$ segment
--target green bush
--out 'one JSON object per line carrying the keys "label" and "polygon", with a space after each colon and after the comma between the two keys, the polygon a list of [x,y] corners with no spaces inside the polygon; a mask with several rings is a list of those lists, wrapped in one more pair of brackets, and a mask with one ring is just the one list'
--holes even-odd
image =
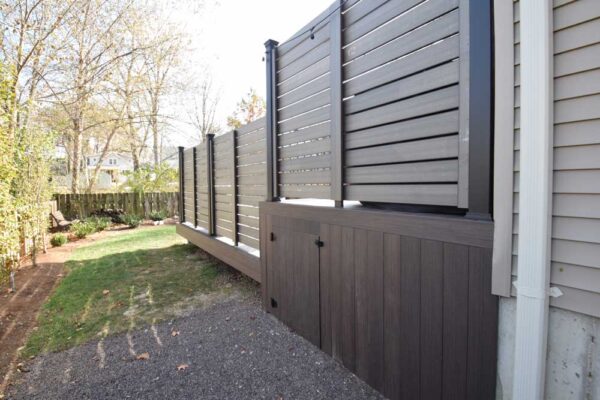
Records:
{"label": "green bush", "polygon": [[166,212],[164,211],[155,211],[151,213],[150,214],[149,216],[152,221],[163,221],[166,217]]}
{"label": "green bush", "polygon": [[111,224],[112,222],[111,218],[105,217],[98,217],[94,216],[85,220],[85,222],[93,226],[94,227],[94,231],[98,232],[103,231],[108,228]]}
{"label": "green bush", "polygon": [[62,234],[57,234],[53,236],[50,241],[51,245],[55,247],[60,247],[67,243],[68,241],[68,239],[66,235]]}
{"label": "green bush", "polygon": [[95,232],[96,232],[96,228],[94,224],[89,222],[84,221],[80,221],[72,225],[70,230],[77,238],[82,239],[91,234]]}
{"label": "green bush", "polygon": [[130,214],[126,214],[122,216],[121,217],[122,222],[131,228],[135,228],[139,226],[142,222],[142,218],[138,216]]}

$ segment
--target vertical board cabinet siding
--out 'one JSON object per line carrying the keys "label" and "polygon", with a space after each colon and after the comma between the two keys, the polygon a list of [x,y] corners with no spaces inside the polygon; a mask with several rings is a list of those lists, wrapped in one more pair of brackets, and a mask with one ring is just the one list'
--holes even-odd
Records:
{"label": "vertical board cabinet siding", "polygon": [[359,209],[342,209],[261,202],[261,214],[267,230],[261,251],[263,268],[263,296],[265,308],[390,399],[493,399],[495,392],[498,299],[491,294],[491,247],[493,223],[470,221],[454,217],[441,217]]}

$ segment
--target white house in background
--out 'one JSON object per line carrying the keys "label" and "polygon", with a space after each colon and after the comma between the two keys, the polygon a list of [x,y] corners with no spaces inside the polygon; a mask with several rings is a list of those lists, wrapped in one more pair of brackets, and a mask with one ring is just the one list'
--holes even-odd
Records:
{"label": "white house in background", "polygon": [[[124,182],[125,172],[132,171],[133,169],[133,160],[129,154],[112,152],[106,155],[103,160],[100,169],[101,173],[109,175],[113,184]],[[86,167],[90,173],[94,170],[100,161],[100,154],[86,156]]]}

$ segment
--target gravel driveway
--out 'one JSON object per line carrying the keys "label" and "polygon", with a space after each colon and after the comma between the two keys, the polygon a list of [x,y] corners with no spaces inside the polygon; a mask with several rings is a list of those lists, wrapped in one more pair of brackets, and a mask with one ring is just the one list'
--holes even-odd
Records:
{"label": "gravel driveway", "polygon": [[39,357],[25,366],[30,372],[20,374],[23,379],[8,392],[11,399],[263,399],[381,399],[380,395],[311,344],[293,333],[276,319],[262,311],[257,300],[243,301],[234,299],[195,312],[190,316],[149,328],[86,344],[68,351]]}

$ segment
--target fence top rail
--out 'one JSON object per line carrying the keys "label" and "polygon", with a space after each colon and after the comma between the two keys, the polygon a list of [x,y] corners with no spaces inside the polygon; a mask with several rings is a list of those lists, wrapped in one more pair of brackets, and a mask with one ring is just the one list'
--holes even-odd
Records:
{"label": "fence top rail", "polygon": [[[298,31],[290,38],[284,42],[278,45],[277,53],[280,58],[282,56],[307,39],[314,33],[324,27],[329,21],[331,17],[338,8],[339,6],[339,1],[334,1],[331,5]],[[348,0],[342,0],[343,3]]]}
{"label": "fence top rail", "polygon": [[266,125],[266,119],[267,118],[263,117],[258,119],[240,127],[235,130],[241,135],[248,134],[252,133],[261,129],[264,129]]}

